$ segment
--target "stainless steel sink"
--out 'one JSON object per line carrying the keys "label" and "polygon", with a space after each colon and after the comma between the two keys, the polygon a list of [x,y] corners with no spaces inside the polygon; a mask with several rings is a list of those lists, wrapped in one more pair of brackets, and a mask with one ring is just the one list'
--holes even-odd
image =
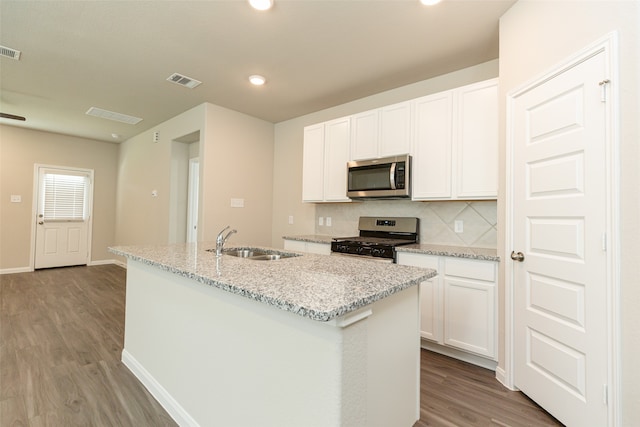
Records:
{"label": "stainless steel sink", "polygon": [[263,250],[250,248],[228,248],[223,251],[223,255],[226,255],[254,260],[270,261],[293,257],[300,256],[299,254],[287,253],[282,252],[282,253],[272,251],[268,252]]}

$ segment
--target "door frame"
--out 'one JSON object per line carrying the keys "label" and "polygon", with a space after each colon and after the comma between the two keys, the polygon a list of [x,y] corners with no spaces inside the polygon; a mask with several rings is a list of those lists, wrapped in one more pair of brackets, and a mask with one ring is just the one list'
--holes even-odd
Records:
{"label": "door frame", "polygon": [[35,271],[35,259],[38,206],[40,193],[39,178],[39,168],[66,170],[86,173],[89,175],[90,183],[88,195],[89,217],[87,221],[87,265],[91,265],[92,232],[93,210],[93,198],[94,176],[94,170],[90,169],[74,167],[34,163],[34,170],[32,208],[31,234],[30,245],[30,250],[29,271]]}
{"label": "door frame", "polygon": [[514,131],[513,127],[515,99],[558,75],[600,53],[604,53],[607,70],[610,82],[602,88],[606,93],[606,162],[607,214],[606,240],[607,274],[606,287],[607,299],[606,304],[608,361],[608,425],[613,426],[620,424],[621,387],[620,374],[621,363],[620,358],[620,267],[619,263],[620,245],[620,225],[619,140],[619,85],[618,34],[614,31],[601,38],[552,67],[550,71],[534,78],[506,94],[505,193],[505,210],[504,249],[503,254],[505,279],[504,290],[504,355],[504,371],[498,369],[496,377],[507,387],[515,391],[514,348],[514,289],[515,274],[510,254],[514,247],[514,213],[513,204],[515,188],[513,184],[514,170]]}

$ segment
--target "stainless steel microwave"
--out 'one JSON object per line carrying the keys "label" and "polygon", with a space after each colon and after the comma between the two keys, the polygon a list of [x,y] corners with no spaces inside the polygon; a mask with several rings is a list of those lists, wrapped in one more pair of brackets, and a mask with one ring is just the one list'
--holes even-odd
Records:
{"label": "stainless steel microwave", "polygon": [[403,155],[394,157],[357,161],[351,161],[347,163],[348,171],[347,196],[353,199],[394,199],[410,198],[410,181],[411,159],[411,155]]}

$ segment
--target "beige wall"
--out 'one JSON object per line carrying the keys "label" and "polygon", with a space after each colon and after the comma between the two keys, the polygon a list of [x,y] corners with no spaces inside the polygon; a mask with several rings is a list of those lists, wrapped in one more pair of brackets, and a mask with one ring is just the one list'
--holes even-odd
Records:
{"label": "beige wall", "polygon": [[[322,216],[334,216],[338,222],[336,228],[316,229],[319,205],[311,203],[302,203],[302,160],[303,128],[309,125],[404,101],[492,78],[498,76],[498,60],[489,62],[364,98],[345,104],[276,124],[275,129],[274,180],[274,195],[272,246],[283,247],[282,236],[306,234],[334,234],[342,232],[340,221],[348,222],[353,215],[345,212],[345,204],[322,204]],[[364,203],[365,207],[369,203],[377,210],[386,208],[390,211],[397,211],[398,202],[377,201]],[[418,211],[424,207],[421,202],[413,202],[411,211]],[[291,214],[294,218],[294,224],[288,224],[288,218]]]}
{"label": "beige wall", "polygon": [[[57,134],[25,129],[17,127],[0,125],[0,271],[27,270],[31,267],[33,202],[34,176],[34,163],[90,169],[94,169],[94,195],[91,261],[109,260],[115,258],[107,251],[107,247],[113,244],[115,232],[115,211],[118,146],[114,144]],[[10,195],[21,195],[22,203],[10,203]]]}
{"label": "beige wall", "polygon": [[[238,230],[228,243],[239,242],[261,245],[271,245],[271,234],[274,157],[274,124],[211,104],[206,104],[206,112],[205,137],[201,151],[203,173],[202,178],[202,208],[205,214],[200,223],[201,241],[213,241],[220,230],[228,225]],[[231,198],[244,200],[244,208],[231,208]]]}
{"label": "beige wall", "polygon": [[[620,77],[613,83],[620,88],[620,161],[621,205],[620,290],[621,312],[616,314],[621,321],[622,361],[620,377],[622,388],[620,398],[622,402],[621,426],[639,425],[640,419],[640,369],[637,360],[640,349],[640,311],[638,307],[640,300],[640,264],[637,257],[640,252],[640,229],[638,223],[640,216],[640,199],[638,166],[640,162],[639,142],[640,137],[638,100],[640,96],[639,76],[640,46],[640,1],[529,1],[521,0],[502,17],[500,24],[500,67],[501,121],[500,128],[501,164],[505,164],[505,143],[506,111],[504,99],[508,92],[543,74],[568,57],[612,31],[617,30],[619,35]],[[504,223],[504,193],[505,173],[501,171],[500,179],[502,192],[498,208],[498,223]],[[506,253],[512,249],[503,247],[503,233],[499,231],[499,251],[506,259]],[[501,271],[501,287],[505,284],[504,271]]]}
{"label": "beige wall", "polygon": [[[170,236],[172,141],[201,130],[204,126],[205,108],[202,104],[120,144],[116,220],[116,245],[145,244],[168,244]],[[154,132],[158,132],[159,137],[158,142],[154,142],[153,137]],[[153,190],[157,191],[157,198],[151,195]]]}
{"label": "beige wall", "polygon": [[[171,223],[172,219],[185,215],[177,215],[173,206],[175,199],[172,195],[172,166],[177,150],[174,142],[199,131],[200,189],[199,241],[213,241],[218,231],[228,224],[239,231],[232,241],[240,241],[252,244],[270,245],[271,233],[273,155],[273,124],[224,108],[206,103],[190,110],[122,143],[119,161],[116,232],[116,245],[139,244],[167,244],[176,240],[175,224]],[[244,198],[245,208],[230,208],[230,198]],[[153,132],[159,132],[159,142],[153,142]],[[153,190],[157,191],[157,197],[152,196]]]}

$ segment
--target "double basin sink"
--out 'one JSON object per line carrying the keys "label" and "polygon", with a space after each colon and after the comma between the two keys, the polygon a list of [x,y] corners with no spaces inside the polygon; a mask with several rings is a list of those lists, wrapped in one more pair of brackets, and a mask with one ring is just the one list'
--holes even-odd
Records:
{"label": "double basin sink", "polygon": [[249,248],[229,248],[223,250],[223,255],[234,256],[234,257],[250,259],[251,260],[270,261],[299,256],[301,255],[291,253],[268,251],[263,250],[259,249]]}

